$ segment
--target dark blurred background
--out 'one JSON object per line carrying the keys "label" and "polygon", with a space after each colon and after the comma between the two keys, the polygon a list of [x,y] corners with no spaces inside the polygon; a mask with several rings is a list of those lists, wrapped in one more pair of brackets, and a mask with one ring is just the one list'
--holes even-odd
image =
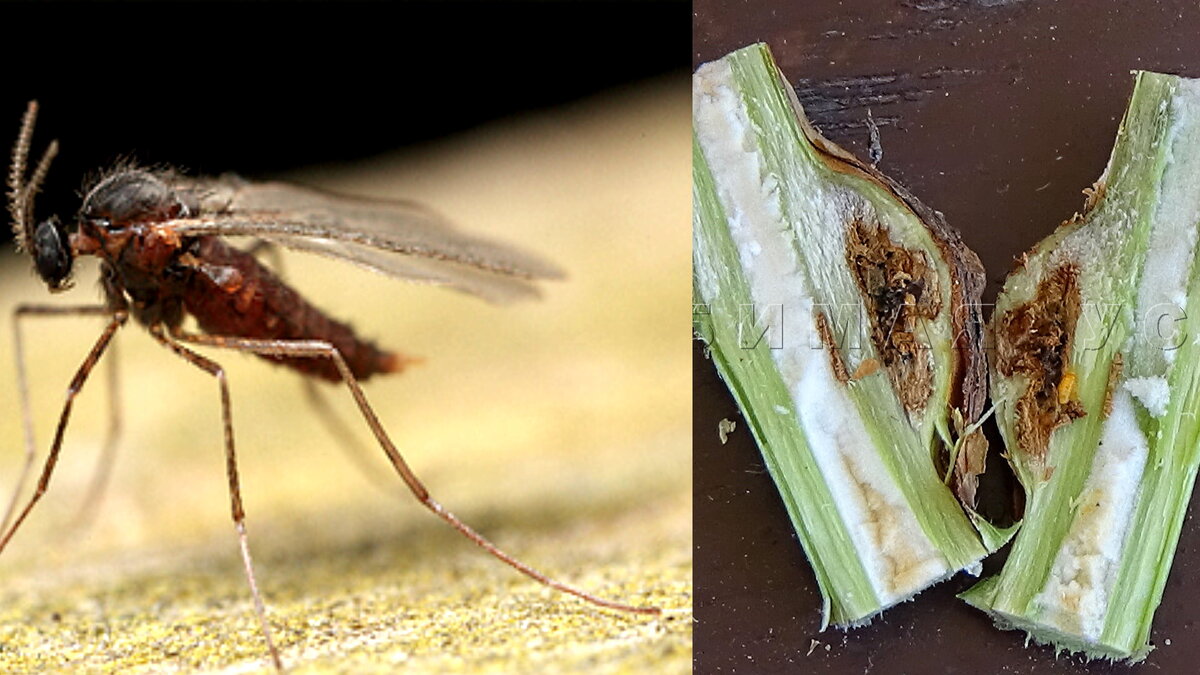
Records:
{"label": "dark blurred background", "polygon": [[[198,175],[231,171],[254,176],[317,163],[351,161],[458,132],[500,118],[559,104],[638,80],[687,71],[689,2],[368,3],[286,2],[226,3],[0,3],[6,71],[0,110],[0,140],[9,148],[27,100],[37,98],[41,105],[34,154],[55,137],[62,146],[37,210],[39,219],[53,212],[68,218],[78,207],[77,191],[85,174],[124,156],[181,167]],[[5,226],[2,241],[12,238]]]}

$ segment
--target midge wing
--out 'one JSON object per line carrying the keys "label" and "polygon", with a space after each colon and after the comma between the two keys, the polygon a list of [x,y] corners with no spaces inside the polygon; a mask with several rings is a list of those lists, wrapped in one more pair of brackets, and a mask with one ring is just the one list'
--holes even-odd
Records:
{"label": "midge wing", "polygon": [[354,198],[278,182],[252,183],[232,176],[213,179],[172,178],[171,183],[193,210],[188,218],[170,220],[164,224],[185,235],[250,236],[275,242],[287,247],[339,258],[382,273],[417,282],[444,285],[479,296],[491,302],[503,302],[539,296],[536,280],[562,278],[562,270],[545,260],[511,246],[464,233],[439,214],[412,202]]}

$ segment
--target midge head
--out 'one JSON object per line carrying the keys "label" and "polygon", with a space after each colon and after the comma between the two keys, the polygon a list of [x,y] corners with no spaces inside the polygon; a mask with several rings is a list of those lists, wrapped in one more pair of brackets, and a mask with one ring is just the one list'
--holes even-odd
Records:
{"label": "midge head", "polygon": [[12,226],[18,249],[31,255],[39,275],[52,291],[60,291],[70,287],[70,278],[74,257],[66,230],[56,216],[33,225],[33,200],[44,181],[50,165],[58,150],[57,141],[52,141],[27,179],[27,162],[38,108],[36,101],[31,101],[27,107],[18,138],[14,146],[8,179],[8,202]]}
{"label": "midge head", "polygon": [[9,210],[18,250],[29,252],[40,277],[55,292],[70,288],[72,267],[76,253],[95,253],[110,234],[119,234],[129,226],[174,218],[186,210],[171,187],[153,172],[123,165],[108,173],[88,189],[78,216],[79,235],[71,235],[57,217],[53,216],[34,225],[34,199],[43,184],[50,165],[58,150],[57,141],[52,141],[31,173],[28,169],[28,159],[38,108],[36,101],[30,101],[13,151],[8,181]]}

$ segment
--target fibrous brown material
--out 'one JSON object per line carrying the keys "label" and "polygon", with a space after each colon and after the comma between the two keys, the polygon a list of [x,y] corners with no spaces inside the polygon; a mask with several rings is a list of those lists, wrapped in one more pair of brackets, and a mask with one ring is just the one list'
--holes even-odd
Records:
{"label": "fibrous brown material", "polygon": [[1103,413],[1106,418],[1112,413],[1112,398],[1115,387],[1118,385],[1123,368],[1123,358],[1122,354],[1118,352],[1114,357],[1110,366],[1108,378],[1106,385],[1104,402],[1103,407]]}
{"label": "fibrous brown material", "polygon": [[905,408],[911,413],[923,411],[933,390],[932,358],[928,351],[930,347],[916,336],[918,319],[933,319],[938,315],[941,305],[936,273],[928,266],[924,252],[905,249],[893,243],[884,229],[878,226],[869,226],[857,218],[848,230],[846,237],[846,256],[850,269],[869,310],[872,340],[891,381]]}
{"label": "fibrous brown material", "polygon": [[839,345],[835,339],[827,318],[823,312],[816,312],[814,316],[820,339],[825,349],[829,352],[832,370],[838,381],[844,384],[851,379],[840,351]]}
{"label": "fibrous brown material", "polygon": [[997,328],[997,370],[1008,378],[1020,373],[1028,378],[1028,385],[1015,404],[1018,437],[1022,445],[1033,456],[1044,460],[1051,433],[1056,429],[1086,414],[1074,391],[1074,374],[1064,367],[1069,361],[1081,304],[1078,282],[1078,270],[1074,265],[1065,264],[1058,267],[1039,283],[1033,299],[1008,311],[1000,318]]}

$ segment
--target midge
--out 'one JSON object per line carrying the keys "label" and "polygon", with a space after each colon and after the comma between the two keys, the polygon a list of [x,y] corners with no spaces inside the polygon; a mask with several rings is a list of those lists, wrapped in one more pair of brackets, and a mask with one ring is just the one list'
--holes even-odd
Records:
{"label": "midge", "polygon": [[[656,615],[658,608],[632,606],[604,599],[551,579],[500,550],[435,501],[391,441],[359,385],[360,380],[401,370],[406,359],[356,336],[348,326],[329,317],[308,302],[250,253],[226,243],[223,236],[247,236],[271,244],[329,255],[404,279],[447,285],[495,301],[536,295],[535,280],[561,276],[557,268],[517,249],[461,233],[439,216],[413,203],[347,198],[280,183],[252,183],[234,177],[192,178],[171,171],[121,167],[108,173],[87,191],[72,229],[53,217],[34,224],[34,198],[58,149],[52,141],[30,175],[26,168],[38,105],[29,103],[13,152],[8,182],[9,209],[18,248],[31,256],[38,274],[53,293],[70,287],[74,259],[82,254],[99,257],[104,303],[92,306],[20,306],[15,319],[33,315],[101,315],[109,320],[72,380],[36,490],[18,512],[18,497],[34,465],[22,348],[17,343],[18,375],[26,432],[26,462],[1,528],[0,553],[50,485],[74,399],[113,338],[131,315],[160,344],[217,380],[221,400],[226,464],[232,513],[246,576],[267,649],[276,668],[283,669],[253,569],[240,493],[229,388],[221,365],[189,348],[193,344],[251,353],[314,377],[346,385],[388,460],[419,502],[490,554],[538,582],[606,608]],[[202,333],[187,333],[181,328],[186,315],[194,318]]]}

